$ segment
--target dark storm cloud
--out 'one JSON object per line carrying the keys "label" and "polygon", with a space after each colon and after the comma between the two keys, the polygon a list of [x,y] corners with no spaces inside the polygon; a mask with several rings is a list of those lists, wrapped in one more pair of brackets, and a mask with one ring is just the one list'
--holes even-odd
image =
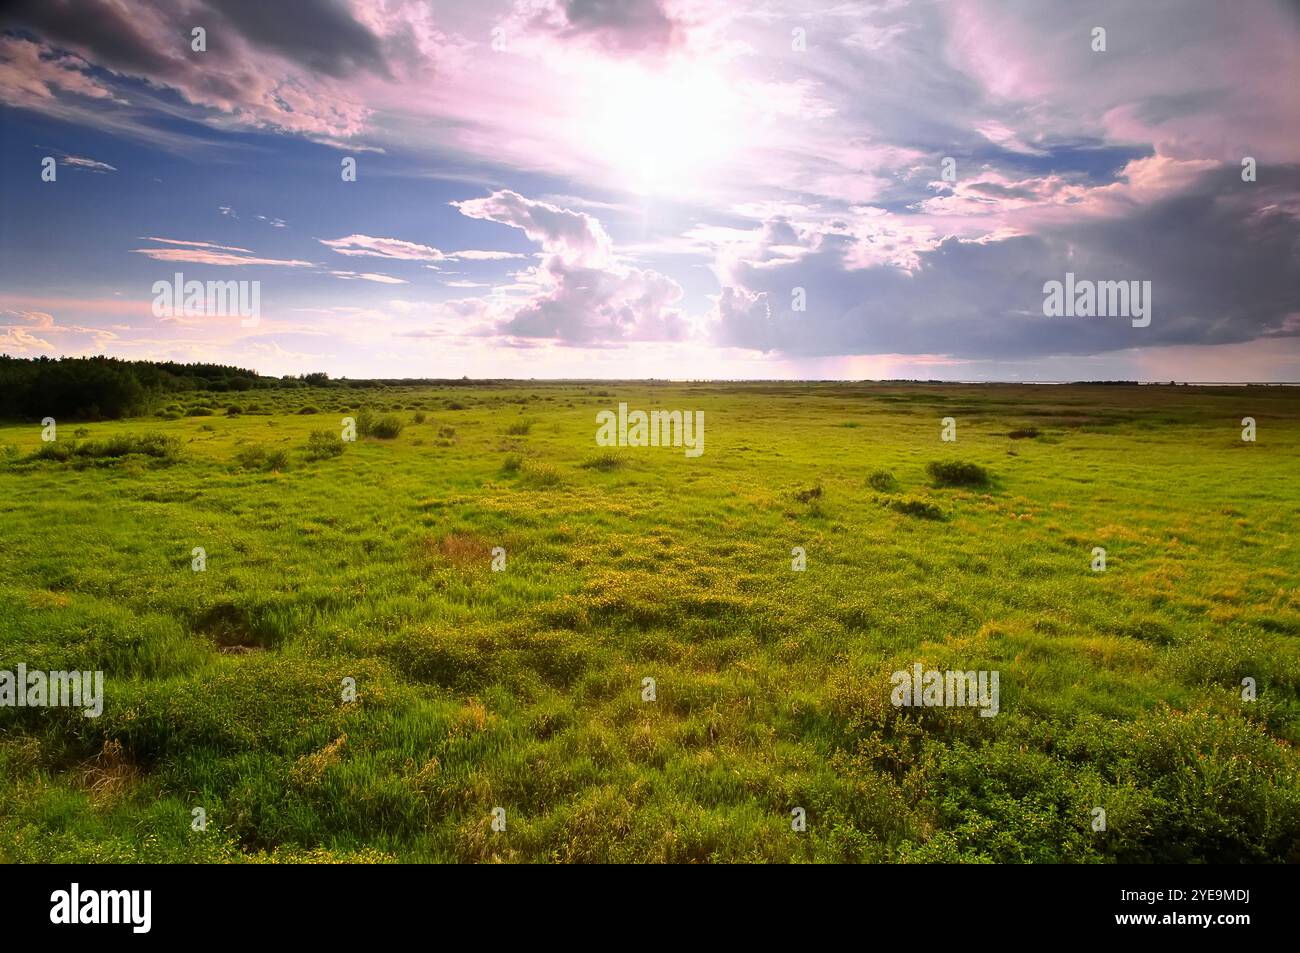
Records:
{"label": "dark storm cloud", "polygon": [[[1293,212],[1299,166],[1260,169],[1260,183],[1244,183],[1232,167],[1202,176],[1192,188],[1119,217],[1100,217],[1040,228],[1036,234],[980,241],[949,238],[918,254],[919,266],[909,272],[887,265],[849,270],[844,263],[860,239],[841,234],[821,235],[812,251],[795,261],[767,262],[762,250],[731,268],[732,285],[717,302],[717,343],[808,356],[861,353],[944,354],[964,358],[1013,358],[1063,354],[1092,354],[1137,347],[1245,342],[1259,337],[1300,334],[1294,315],[1300,314],[1300,220]],[[1044,317],[1043,284],[1071,273],[1092,281],[1151,281],[1153,318],[1149,327],[1136,328],[1124,317]],[[792,290],[806,289],[807,311],[792,311]]]}
{"label": "dark storm cloud", "polygon": [[[187,9],[173,3],[142,3],[133,14],[127,7],[101,0],[23,0],[6,12],[9,23],[32,30],[58,46],[72,49],[93,62],[116,71],[169,80],[185,75],[191,30],[202,26],[208,33],[208,50],[215,54],[230,53],[230,44],[223,44],[222,28],[232,29],[254,49],[273,51],[306,68],[340,78],[362,69],[387,74],[378,39],[354,19],[337,0],[209,0]],[[163,34],[147,27],[161,23]]]}
{"label": "dark storm cloud", "polygon": [[[171,79],[184,71],[184,65],[172,48],[160,43],[141,27],[147,20],[130,15],[126,7],[99,0],[20,0],[4,12],[0,21],[6,28],[16,26],[28,29],[50,41],[56,46],[73,50],[96,64],[114,71]],[[183,34],[177,26],[177,48]]]}
{"label": "dark storm cloud", "polygon": [[309,69],[343,78],[361,69],[387,76],[387,69],[378,38],[355,20],[341,3],[327,0],[207,0],[208,8],[218,12],[252,44],[260,48],[271,49]]}
{"label": "dark storm cloud", "polygon": [[546,0],[541,3],[519,4],[518,9],[529,31],[548,34],[564,39],[575,39],[589,42],[612,52],[635,53],[663,53],[679,39],[679,25],[668,13],[662,0]]}

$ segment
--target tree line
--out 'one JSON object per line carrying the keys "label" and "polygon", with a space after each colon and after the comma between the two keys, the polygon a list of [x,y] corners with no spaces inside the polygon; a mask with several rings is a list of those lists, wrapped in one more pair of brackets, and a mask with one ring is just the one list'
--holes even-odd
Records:
{"label": "tree line", "polygon": [[312,374],[296,378],[261,377],[256,371],[218,364],[133,361],[101,356],[81,358],[18,358],[0,355],[0,417],[8,419],[39,419],[48,416],[58,419],[114,419],[151,413],[166,395],[190,391],[242,391],[265,388],[306,386],[328,382],[327,374]]}

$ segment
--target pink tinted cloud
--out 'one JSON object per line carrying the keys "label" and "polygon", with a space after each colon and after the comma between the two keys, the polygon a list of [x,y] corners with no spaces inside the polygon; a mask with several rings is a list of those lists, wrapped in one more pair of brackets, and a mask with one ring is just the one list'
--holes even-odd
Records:
{"label": "pink tinted cloud", "polygon": [[252,266],[312,267],[312,263],[300,260],[287,260],[245,256],[201,248],[143,248],[130,250],[132,253],[141,254],[158,261],[200,264],[216,266]]}
{"label": "pink tinted cloud", "polygon": [[376,257],[414,261],[439,261],[448,257],[438,248],[393,238],[374,237],[360,234],[354,234],[336,239],[318,240],[324,245],[341,255],[350,256]]}

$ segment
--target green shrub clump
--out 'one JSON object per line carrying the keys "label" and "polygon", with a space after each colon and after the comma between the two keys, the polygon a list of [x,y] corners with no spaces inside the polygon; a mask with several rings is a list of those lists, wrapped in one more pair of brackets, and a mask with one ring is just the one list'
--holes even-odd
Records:
{"label": "green shrub clump", "polygon": [[339,435],[327,430],[313,430],[309,436],[307,447],[307,456],[309,460],[319,460],[342,455],[344,451],[344,444]]}
{"label": "green shrub clump", "polygon": [[288,455],[283,449],[269,450],[260,446],[252,446],[240,450],[235,457],[236,466],[241,469],[269,472],[287,470],[288,462]]}
{"label": "green shrub clump", "polygon": [[986,486],[990,481],[990,475],[984,468],[976,464],[958,461],[947,461],[945,462],[932,462],[927,465],[927,472],[937,486]]}
{"label": "green shrub clump", "polygon": [[356,417],[356,425],[357,431],[360,435],[384,439],[392,439],[400,435],[406,423],[394,414],[385,414],[381,416],[368,409],[362,409]]}
{"label": "green shrub clump", "polygon": [[878,492],[891,492],[897,488],[897,482],[894,476],[891,472],[882,470],[876,470],[867,477],[867,485]]}

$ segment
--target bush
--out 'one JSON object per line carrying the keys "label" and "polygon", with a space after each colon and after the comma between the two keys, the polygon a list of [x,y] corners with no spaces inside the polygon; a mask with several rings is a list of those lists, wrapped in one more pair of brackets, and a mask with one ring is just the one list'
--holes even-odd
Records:
{"label": "bush", "polygon": [[281,449],[270,451],[263,447],[257,446],[251,446],[243,449],[236,453],[235,460],[237,468],[267,472],[285,470],[288,465],[288,457],[286,452]]}
{"label": "bush", "polygon": [[811,487],[798,490],[793,493],[794,500],[801,503],[810,503],[822,497],[823,493],[823,488],[819,483]]}
{"label": "bush", "polygon": [[50,460],[62,462],[68,460],[72,455],[72,444],[62,443],[53,441],[44,443],[28,458],[32,460]]}
{"label": "bush", "polygon": [[241,406],[237,405],[231,405],[227,407],[226,412],[227,416],[237,416],[242,414],[243,410]]}
{"label": "bush", "polygon": [[560,486],[563,482],[559,471],[553,466],[549,464],[530,462],[522,465],[521,472],[523,479],[529,486],[539,489],[552,489]]}
{"label": "bush", "polygon": [[1040,432],[1036,427],[1031,427],[1020,428],[1010,431],[1007,435],[1012,439],[1030,439],[1038,437]]}
{"label": "bush", "polygon": [[937,486],[986,486],[990,480],[988,472],[982,467],[972,463],[956,461],[932,462],[927,465],[927,472]]}
{"label": "bush", "polygon": [[627,464],[624,457],[611,451],[606,451],[589,458],[581,464],[581,468],[592,469],[607,472],[618,469]]}
{"label": "bush", "polygon": [[61,461],[75,460],[88,462],[116,460],[131,455],[147,456],[170,464],[180,459],[180,444],[178,438],[158,433],[116,435],[105,440],[67,443],[57,442],[44,443],[28,459]]}
{"label": "bush", "polygon": [[186,413],[190,417],[204,417],[213,415],[213,409],[206,407],[190,407]]}
{"label": "bush", "polygon": [[416,424],[421,424],[425,423],[426,419],[426,415],[422,412],[416,412],[413,417],[413,422]]}
{"label": "bush", "polygon": [[356,415],[356,426],[358,434],[383,439],[389,439],[396,438],[402,431],[405,425],[403,421],[394,414],[387,414],[379,416],[369,409],[363,409]]}
{"label": "bush", "polygon": [[927,496],[905,495],[878,499],[880,503],[888,508],[907,515],[929,520],[944,520],[945,512],[937,502]]}
{"label": "bush", "polygon": [[92,458],[115,458],[136,454],[163,459],[173,460],[179,457],[180,449],[178,438],[158,433],[148,433],[140,435],[132,434],[117,435],[102,441],[91,441],[76,445],[73,452],[78,456]]}
{"label": "bush", "polygon": [[882,470],[876,470],[867,477],[867,485],[878,492],[893,492],[897,487],[897,482],[894,476],[891,472]]}
{"label": "bush", "polygon": [[502,471],[507,474],[514,474],[520,471],[522,464],[522,458],[518,455],[510,455],[505,458],[502,467]]}
{"label": "bush", "polygon": [[319,413],[319,411],[316,407],[309,405],[302,407],[296,412],[300,415],[314,415]]}
{"label": "bush", "polygon": [[532,422],[523,420],[508,425],[505,432],[509,435],[526,435],[531,431]]}
{"label": "bush", "polygon": [[328,430],[313,430],[309,436],[307,447],[307,456],[309,460],[319,460],[342,455],[345,448],[344,443],[337,434]]}

